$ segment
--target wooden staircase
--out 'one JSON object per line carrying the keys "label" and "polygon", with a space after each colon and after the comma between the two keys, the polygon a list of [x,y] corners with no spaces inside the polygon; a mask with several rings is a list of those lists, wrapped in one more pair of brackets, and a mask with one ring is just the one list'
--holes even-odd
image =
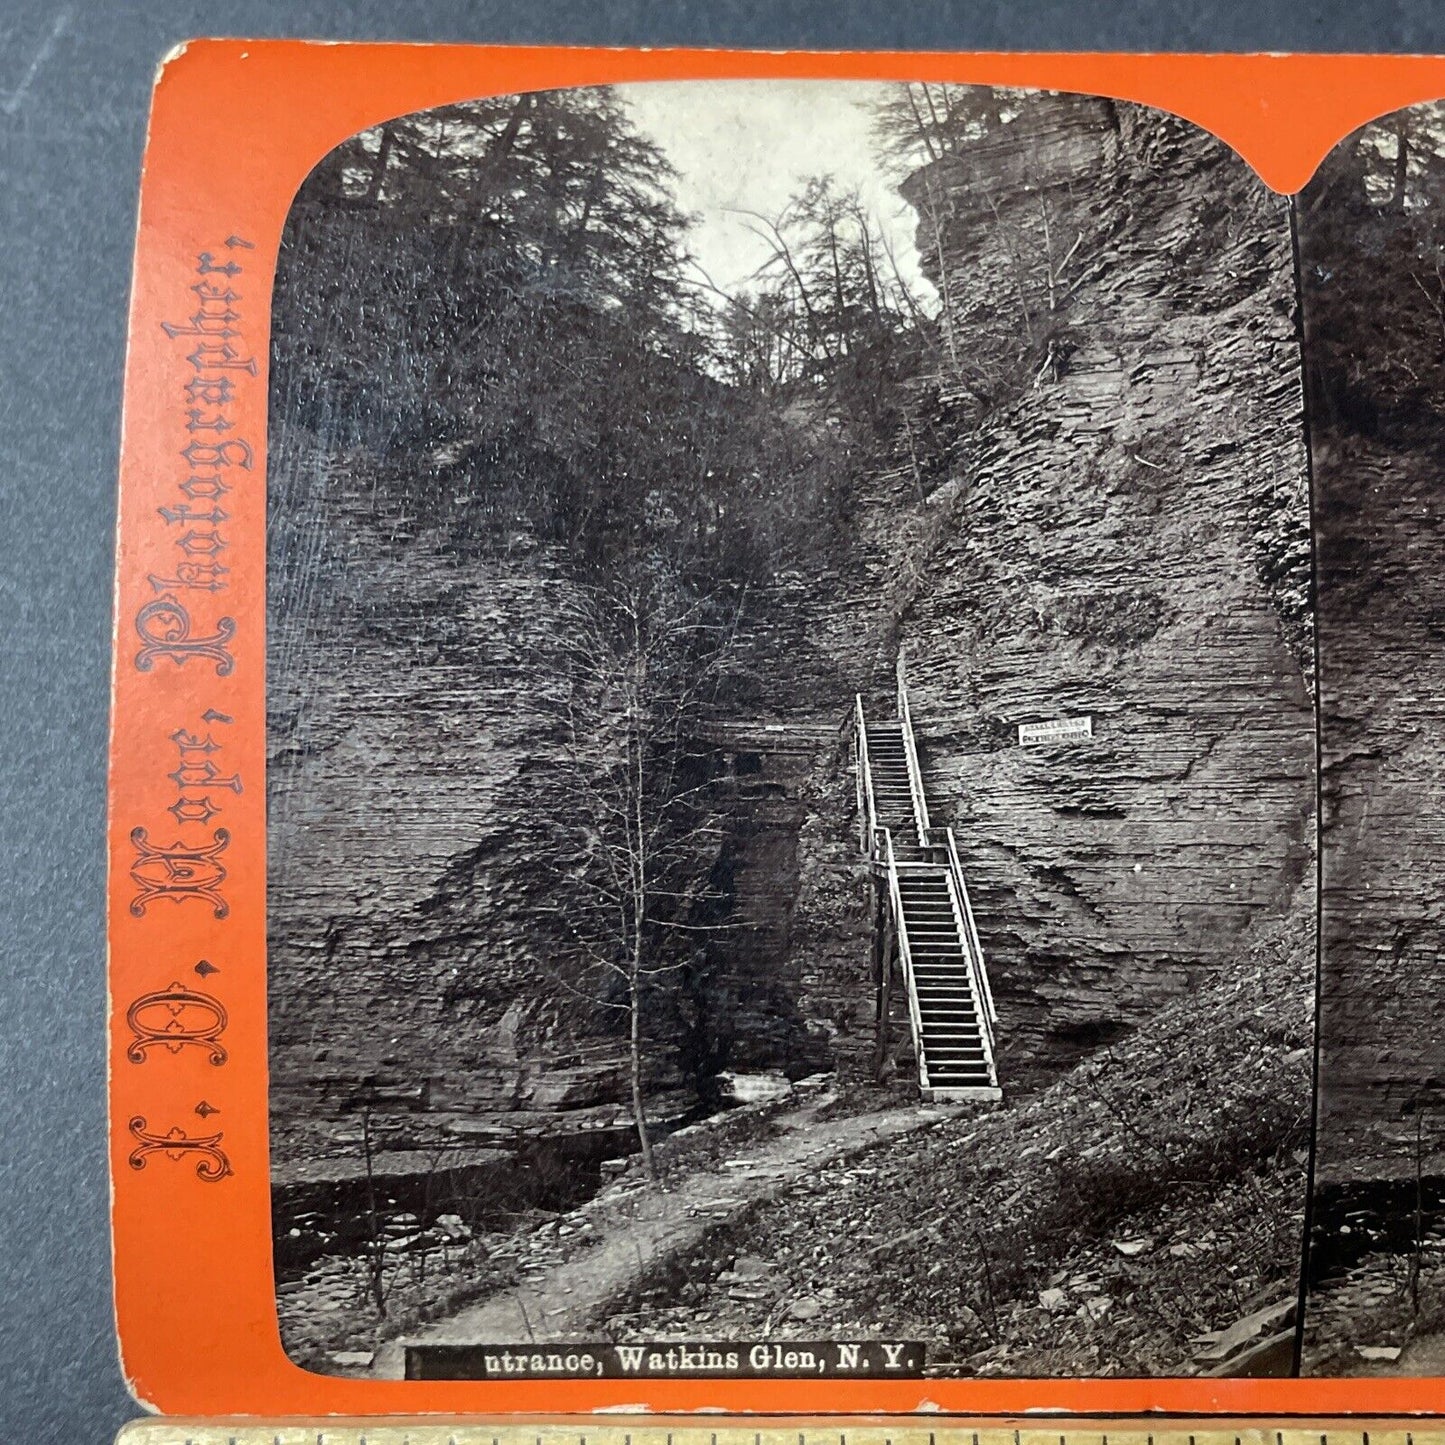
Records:
{"label": "wooden staircase", "polygon": [[935,829],[930,822],[905,685],[900,675],[896,718],[868,722],[860,695],[856,701],[855,738],[861,845],[869,858],[875,893],[875,959],[878,971],[880,1026],[886,1026],[890,980],[896,967],[905,984],[921,1097],[930,1100],[1001,1099],[995,1061],[995,1010],[953,829]]}

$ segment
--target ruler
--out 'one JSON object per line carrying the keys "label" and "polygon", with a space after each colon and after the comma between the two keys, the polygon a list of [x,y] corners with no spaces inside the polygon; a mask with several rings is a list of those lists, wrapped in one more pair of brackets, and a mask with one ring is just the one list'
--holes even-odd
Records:
{"label": "ruler", "polygon": [[1059,1421],[1056,1425],[968,1422],[921,1424],[916,1417],[887,1421],[767,1423],[580,1422],[543,1424],[521,1421],[448,1420],[435,1417],[288,1421],[147,1419],[123,1427],[116,1445],[1445,1445],[1445,1420],[1369,1421],[1369,1427],[1342,1419],[1284,1423],[1154,1422],[1132,1419],[1091,1418],[1086,1421]]}

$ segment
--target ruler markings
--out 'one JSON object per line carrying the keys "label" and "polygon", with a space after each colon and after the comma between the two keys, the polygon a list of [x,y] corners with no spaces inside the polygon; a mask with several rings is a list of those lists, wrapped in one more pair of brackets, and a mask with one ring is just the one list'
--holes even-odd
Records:
{"label": "ruler markings", "polygon": [[852,1424],[800,1431],[792,1424],[761,1430],[740,1419],[720,1429],[701,1421],[695,1426],[611,1426],[592,1419],[583,1430],[562,1424],[539,1433],[534,1423],[499,1426],[492,1422],[467,1423],[454,1421],[330,1422],[320,1429],[315,1421],[172,1422],[154,1416],[125,1426],[117,1445],[283,1445],[310,1441],[317,1445],[859,1445],[1445,1445],[1445,1426],[1420,1430],[1378,1425],[1369,1431],[1345,1423],[1323,1431],[1317,1421],[1281,1428],[1281,1422],[1264,1420],[1251,1429],[1248,1441],[1236,1424],[1214,1429],[1200,1421],[1182,1422],[1178,1430],[1115,1419],[1108,1432],[1095,1433],[1099,1424],[1081,1421],[1082,1429],[1060,1431],[1056,1421],[1038,1428],[960,1423],[956,1428],[920,1420]]}

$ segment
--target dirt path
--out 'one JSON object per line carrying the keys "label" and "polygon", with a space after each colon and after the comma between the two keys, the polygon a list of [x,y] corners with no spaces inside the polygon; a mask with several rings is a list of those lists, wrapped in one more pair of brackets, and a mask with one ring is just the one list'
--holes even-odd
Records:
{"label": "dirt path", "polygon": [[[577,1338],[659,1264],[701,1242],[709,1231],[744,1208],[784,1194],[792,1183],[818,1167],[936,1123],[958,1111],[939,1106],[909,1106],[820,1121],[818,1114],[832,1100],[825,1095],[810,1106],[775,1118],[776,1130],[768,1139],[734,1149],[720,1166],[676,1180],[665,1190],[625,1185],[607,1190],[569,1216],[567,1222],[587,1224],[594,1243],[522,1284],[411,1334],[409,1343],[512,1343]],[[378,1351],[370,1372],[385,1379],[403,1376],[405,1341],[392,1341]]]}

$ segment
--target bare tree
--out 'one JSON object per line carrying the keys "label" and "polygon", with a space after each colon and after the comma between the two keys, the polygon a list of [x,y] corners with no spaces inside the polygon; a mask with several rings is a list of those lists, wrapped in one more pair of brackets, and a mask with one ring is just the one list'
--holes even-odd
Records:
{"label": "bare tree", "polygon": [[664,564],[604,584],[574,588],[559,617],[564,688],[551,707],[559,727],[568,810],[551,822],[551,869],[559,884],[553,909],[584,960],[581,977],[563,986],[593,1004],[626,1014],[631,1108],[646,1171],[657,1177],[645,1111],[648,998],[686,965],[685,935],[716,930],[706,907],[715,900],[710,877],[722,830],[712,799],[711,750],[698,742],[699,731],[721,682],[735,670],[741,600],[697,593]]}
{"label": "bare tree", "polygon": [[874,109],[875,137],[882,156],[897,157],[911,166],[935,162],[1011,122],[1029,102],[1029,93],[997,87],[917,82],[889,86]]}
{"label": "bare tree", "polygon": [[[831,175],[811,176],[778,214],[769,217],[753,211],[739,211],[749,229],[771,249],[752,279],[767,307],[752,299],[747,316],[754,327],[769,326],[779,339],[780,358],[791,370],[791,378],[825,371],[861,347],[918,321],[918,306],[888,249],[884,233],[856,189],[839,189]],[[882,269],[885,258],[891,267],[891,276]]]}

